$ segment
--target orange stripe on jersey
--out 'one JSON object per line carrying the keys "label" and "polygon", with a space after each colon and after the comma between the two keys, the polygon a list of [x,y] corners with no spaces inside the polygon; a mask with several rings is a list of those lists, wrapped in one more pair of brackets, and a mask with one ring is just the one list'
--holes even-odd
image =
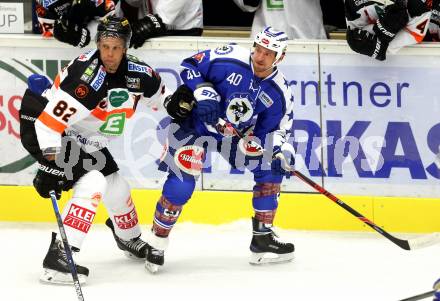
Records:
{"label": "orange stripe on jersey", "polygon": [[67,126],[62,123],[47,113],[43,111],[38,118],[39,122],[40,121],[48,127],[53,130],[59,133],[63,133]]}
{"label": "orange stripe on jersey", "polygon": [[125,113],[127,118],[131,118],[133,116],[134,112],[134,110],[130,108],[118,109],[107,112],[108,111],[104,111],[98,108],[96,108],[90,113],[94,116],[99,119],[103,121],[105,121],[108,116],[114,114],[121,113]]}
{"label": "orange stripe on jersey", "polygon": [[405,27],[405,31],[406,31],[415,39],[417,43],[421,43],[424,38],[424,35],[421,35],[406,28]]}
{"label": "orange stripe on jersey", "polygon": [[58,74],[55,79],[54,82],[55,87],[58,89],[60,85],[60,75]]}

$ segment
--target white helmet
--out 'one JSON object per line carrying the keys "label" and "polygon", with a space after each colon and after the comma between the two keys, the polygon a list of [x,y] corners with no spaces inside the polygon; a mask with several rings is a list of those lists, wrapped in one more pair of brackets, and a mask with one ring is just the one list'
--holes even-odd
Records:
{"label": "white helmet", "polygon": [[263,47],[276,52],[276,56],[273,65],[274,67],[278,63],[282,55],[286,52],[287,48],[288,37],[283,31],[279,31],[269,26],[265,28],[255,36],[253,47],[257,44]]}

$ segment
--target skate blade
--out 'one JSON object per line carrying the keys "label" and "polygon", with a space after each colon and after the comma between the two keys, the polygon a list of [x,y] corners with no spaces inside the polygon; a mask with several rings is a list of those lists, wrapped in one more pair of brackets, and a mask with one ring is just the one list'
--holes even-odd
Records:
{"label": "skate blade", "polygon": [[145,267],[150,273],[154,274],[158,272],[160,266],[156,264],[148,262],[147,260],[145,263]]}
{"label": "skate blade", "polygon": [[283,263],[292,261],[294,258],[294,253],[278,254],[268,252],[264,253],[256,253],[252,252],[249,262],[252,265],[272,264],[279,263]]}
{"label": "skate blade", "polygon": [[[42,274],[40,277],[40,281],[46,283],[62,285],[72,285],[73,281],[72,274],[68,273],[64,273],[49,269],[44,269]],[[87,276],[80,274],[78,274],[78,279],[81,285],[86,283]]]}

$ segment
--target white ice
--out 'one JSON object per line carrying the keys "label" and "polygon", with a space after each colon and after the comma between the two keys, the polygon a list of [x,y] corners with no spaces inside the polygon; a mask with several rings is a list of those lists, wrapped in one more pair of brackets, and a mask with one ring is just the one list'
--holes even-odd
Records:
{"label": "white ice", "polygon": [[[87,284],[81,287],[86,301],[163,300],[223,300],[292,300],[305,301],[309,300],[394,301],[431,290],[432,283],[440,276],[440,246],[436,245],[423,249],[407,251],[401,249],[377,233],[318,232],[312,231],[277,230],[283,240],[294,242],[296,249],[294,262],[261,266],[250,266],[248,262],[251,228],[250,221],[244,221],[218,226],[198,225],[187,223],[178,223],[171,235],[171,242],[166,254],[164,267],[158,274],[152,275],[145,270],[143,262],[130,260],[117,248],[110,231],[103,225],[94,225],[87,238],[76,261],[91,270]],[[0,300],[42,301],[73,301],[78,300],[73,286],[56,286],[39,283],[39,278],[42,268],[42,262],[50,242],[50,231],[56,229],[56,224],[30,224],[0,223],[0,269]],[[394,234],[405,239],[415,235]]]}

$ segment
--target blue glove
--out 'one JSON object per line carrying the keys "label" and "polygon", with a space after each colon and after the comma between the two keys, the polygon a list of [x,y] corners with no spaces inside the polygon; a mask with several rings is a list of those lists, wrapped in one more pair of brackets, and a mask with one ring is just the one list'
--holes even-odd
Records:
{"label": "blue glove", "polygon": [[[295,162],[294,155],[295,154],[290,153],[290,154],[282,150],[280,146],[275,146],[273,150],[272,160],[271,165],[271,171],[273,175],[280,176],[286,176],[287,180],[289,177],[290,179],[291,173],[294,169],[293,167]],[[290,160],[288,159],[290,156]]]}
{"label": "blue glove", "polygon": [[51,82],[48,80],[46,76],[38,74],[33,74],[28,77],[27,81],[28,87],[31,91],[39,95],[40,95],[47,89],[51,86]]}
{"label": "blue glove", "polygon": [[433,301],[440,301],[440,278],[438,279],[437,279],[433,285],[433,289],[435,290],[434,297]]}
{"label": "blue glove", "polygon": [[195,111],[201,121],[205,122],[211,125],[216,125],[220,116],[220,105],[218,101],[211,99],[206,100],[198,101]]}

